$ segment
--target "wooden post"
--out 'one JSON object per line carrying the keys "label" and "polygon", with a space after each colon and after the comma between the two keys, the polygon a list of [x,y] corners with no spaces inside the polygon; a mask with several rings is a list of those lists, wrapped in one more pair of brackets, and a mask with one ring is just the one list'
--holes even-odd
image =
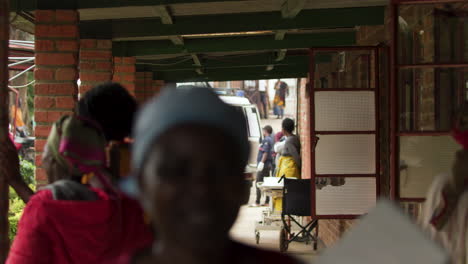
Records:
{"label": "wooden post", "polygon": [[14,173],[19,173],[19,166],[18,155],[12,143],[9,139],[8,134],[9,115],[8,98],[8,51],[9,29],[9,0],[0,0],[0,263],[5,263],[8,253],[10,240],[8,236],[9,228],[8,218],[9,194],[9,188],[7,180]]}

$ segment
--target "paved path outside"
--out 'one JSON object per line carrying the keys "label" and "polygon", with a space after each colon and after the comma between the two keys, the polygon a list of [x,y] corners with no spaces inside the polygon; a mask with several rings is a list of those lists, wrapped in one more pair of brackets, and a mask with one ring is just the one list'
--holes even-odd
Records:
{"label": "paved path outside", "polygon": [[282,130],[281,126],[282,122],[282,119],[278,119],[274,118],[271,114],[269,119],[261,120],[261,123],[262,127],[268,125],[272,126],[273,130],[273,133],[276,134],[276,133],[281,131]]}

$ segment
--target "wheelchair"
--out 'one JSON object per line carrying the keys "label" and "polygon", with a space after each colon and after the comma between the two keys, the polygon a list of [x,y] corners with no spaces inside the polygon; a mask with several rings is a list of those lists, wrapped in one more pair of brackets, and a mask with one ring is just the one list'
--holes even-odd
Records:
{"label": "wheelchair", "polygon": [[[308,244],[313,243],[314,250],[317,250],[318,246],[318,219],[311,219],[311,179],[290,179],[283,177],[284,184],[281,219],[283,223],[283,226],[280,232],[279,247],[281,252],[287,252],[290,243],[294,241]],[[308,216],[310,219],[305,225],[303,222]],[[312,233],[315,229],[315,235]]]}

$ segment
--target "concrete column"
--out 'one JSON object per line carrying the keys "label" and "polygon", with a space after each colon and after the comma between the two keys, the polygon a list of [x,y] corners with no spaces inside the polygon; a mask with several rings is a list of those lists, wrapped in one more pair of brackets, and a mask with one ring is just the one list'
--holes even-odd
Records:
{"label": "concrete column", "polygon": [[95,86],[105,82],[109,82],[112,81],[112,72],[113,68],[112,57],[112,40],[81,39],[80,42],[80,60],[79,65],[80,73],[79,77],[81,82],[79,89],[79,93],[81,96]]}
{"label": "concrete column", "polygon": [[59,119],[63,114],[72,114],[77,99],[78,91],[77,83],[78,73],[77,69],[78,63],[79,33],[78,27],[79,15],[77,11],[73,10],[37,10],[35,13],[36,22],[35,33],[35,61],[36,67],[34,71],[34,76],[36,81],[35,88],[35,121],[37,124],[35,131],[35,135],[36,163],[37,167],[35,176],[38,185],[45,184],[47,177],[41,163],[42,155],[48,134],[53,123]]}
{"label": "concrete column", "polygon": [[136,79],[136,67],[135,65],[136,61],[135,57],[114,57],[114,64],[113,81],[120,83],[135,97]]}

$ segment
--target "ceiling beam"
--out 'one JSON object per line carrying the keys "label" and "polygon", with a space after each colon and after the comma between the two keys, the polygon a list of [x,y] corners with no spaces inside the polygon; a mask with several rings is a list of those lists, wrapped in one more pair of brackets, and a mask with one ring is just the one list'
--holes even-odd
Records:
{"label": "ceiling beam", "polygon": [[230,33],[234,32],[257,31],[271,31],[301,29],[322,29],[345,28],[354,28],[355,26],[372,25],[382,25],[384,22],[384,7],[361,7],[357,8],[322,9],[304,10],[292,19],[278,19],[278,12],[244,13],[246,14],[228,14],[204,16],[183,16],[177,17],[177,23],[167,25],[163,24],[159,18],[137,19],[109,20],[80,21],[80,36],[83,38],[125,38],[152,37],[177,35],[184,36],[196,34]]}
{"label": "ceiling beam", "polygon": [[344,46],[355,45],[355,32],[335,32],[331,33],[299,34],[292,35],[282,41],[275,41],[268,36],[252,37],[227,37],[212,39],[203,38],[199,39],[187,39],[184,46],[176,46],[167,41],[126,41],[113,43],[113,52],[114,56],[141,56],[171,54],[182,54],[222,52],[251,51],[289,49],[303,49],[312,47],[329,46]]}
{"label": "ceiling beam", "polygon": [[74,9],[107,8],[130,6],[150,6],[159,5],[180,4],[214,2],[248,1],[246,0],[39,0],[35,1],[29,0],[10,0],[11,11],[33,11],[37,9]]}
{"label": "ceiling beam", "polygon": [[196,55],[198,54],[191,54],[191,56],[195,66],[200,67],[202,66],[201,62],[198,56]]}
{"label": "ceiling beam", "polygon": [[273,79],[284,78],[299,78],[307,76],[308,66],[294,67],[278,67],[278,66],[270,71],[266,71],[265,67],[238,69],[240,68],[228,69],[224,69],[206,70],[202,76],[193,71],[161,72],[154,72],[155,77],[166,81],[175,82],[209,81],[218,81],[241,80]]}
{"label": "ceiling beam", "polygon": [[285,59],[287,52],[287,50],[286,49],[282,49],[281,51],[280,49],[276,58],[276,60],[277,62],[282,61]]}
{"label": "ceiling beam", "polygon": [[305,0],[286,0],[283,4],[281,9],[282,17],[288,19],[296,17],[301,11],[304,7],[307,1]]}
{"label": "ceiling beam", "polygon": [[176,45],[184,45],[184,39],[180,36],[169,36],[169,38],[175,46]]}
{"label": "ceiling beam", "polygon": [[287,30],[279,30],[275,32],[275,40],[279,41],[284,39],[285,37],[285,33],[286,35]]}
{"label": "ceiling beam", "polygon": [[[283,19],[292,19],[296,17],[300,12],[303,8],[306,2],[306,0],[285,0],[285,1],[282,6],[281,11]],[[280,30],[275,33],[275,40],[279,41],[284,40],[287,30]],[[283,60],[286,55],[287,50],[283,49],[278,52],[277,62],[278,61]],[[270,66],[266,68],[268,69],[267,70],[273,69]]]}
{"label": "ceiling beam", "polygon": [[160,17],[162,23],[167,25],[168,24],[174,24],[173,19],[167,6],[162,5],[160,6],[156,6],[152,7],[153,12],[156,16]]}
{"label": "ceiling beam", "polygon": [[[158,17],[161,19],[161,23],[166,25],[170,25],[174,24],[174,21],[168,6],[160,5],[161,6],[156,6],[152,7],[153,13]],[[175,45],[184,45],[184,41],[182,37],[180,36],[169,36],[169,38],[173,43]]]}
{"label": "ceiling beam", "polygon": [[[247,56],[244,55],[240,56],[232,56],[215,57],[205,56],[203,59],[203,68],[207,70],[212,69],[246,68],[259,67],[271,65],[278,66],[299,66],[297,65],[308,66],[310,58],[308,54],[300,55],[290,55],[279,61],[276,60],[276,54],[272,52],[271,53],[255,54]],[[179,58],[160,60],[137,60],[137,69],[140,71],[144,71],[148,69],[152,71],[186,71],[193,70],[197,67],[193,65],[192,59],[183,59]],[[331,62],[331,55],[327,54],[320,54],[315,55],[315,62],[319,64],[322,63],[327,63]]]}
{"label": "ceiling beam", "polygon": [[197,54],[191,54],[192,60],[193,60],[193,64],[195,67],[195,72],[200,75],[204,74],[204,72],[202,68],[203,65],[202,64],[200,59]]}

